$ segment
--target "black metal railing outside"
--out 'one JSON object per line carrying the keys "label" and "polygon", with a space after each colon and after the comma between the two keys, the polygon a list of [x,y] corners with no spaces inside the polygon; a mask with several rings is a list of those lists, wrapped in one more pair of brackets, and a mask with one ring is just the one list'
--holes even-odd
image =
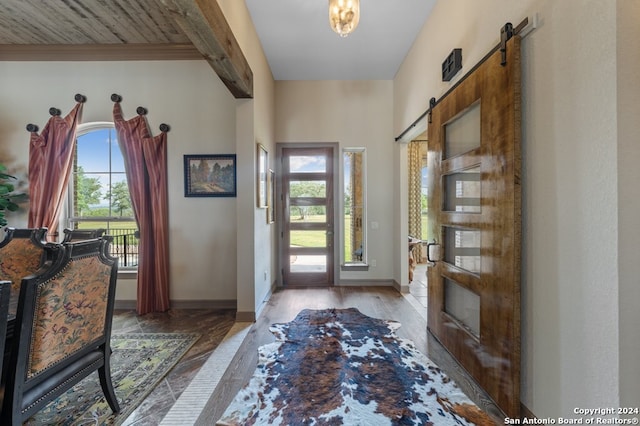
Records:
{"label": "black metal railing outside", "polygon": [[111,256],[118,258],[120,267],[134,268],[138,266],[139,231],[132,229],[127,229],[109,228],[107,234],[113,237],[110,250]]}

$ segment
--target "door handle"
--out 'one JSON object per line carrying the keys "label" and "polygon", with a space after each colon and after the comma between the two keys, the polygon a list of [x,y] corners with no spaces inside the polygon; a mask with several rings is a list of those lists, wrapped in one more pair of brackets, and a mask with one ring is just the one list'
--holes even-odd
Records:
{"label": "door handle", "polygon": [[437,262],[441,260],[441,246],[435,240],[431,243],[427,243],[427,261],[431,266],[435,265],[435,262]]}

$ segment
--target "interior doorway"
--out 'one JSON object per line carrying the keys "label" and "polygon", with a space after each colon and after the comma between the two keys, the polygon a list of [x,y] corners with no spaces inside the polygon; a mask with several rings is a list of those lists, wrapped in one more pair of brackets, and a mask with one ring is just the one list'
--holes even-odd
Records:
{"label": "interior doorway", "polygon": [[408,190],[408,221],[409,243],[409,291],[426,310],[427,305],[426,247],[427,235],[428,194],[427,187],[427,134],[425,132],[409,142],[407,152]]}

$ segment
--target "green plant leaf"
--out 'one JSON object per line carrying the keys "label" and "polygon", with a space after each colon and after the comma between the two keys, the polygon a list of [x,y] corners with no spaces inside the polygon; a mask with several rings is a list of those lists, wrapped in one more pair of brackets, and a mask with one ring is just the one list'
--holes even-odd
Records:
{"label": "green plant leaf", "polygon": [[4,165],[0,164],[0,226],[6,226],[7,222],[5,216],[5,211],[17,211],[19,208],[18,202],[27,199],[26,194],[20,193],[15,193],[15,188],[13,184],[8,181],[17,179],[15,177],[4,172],[8,169]]}

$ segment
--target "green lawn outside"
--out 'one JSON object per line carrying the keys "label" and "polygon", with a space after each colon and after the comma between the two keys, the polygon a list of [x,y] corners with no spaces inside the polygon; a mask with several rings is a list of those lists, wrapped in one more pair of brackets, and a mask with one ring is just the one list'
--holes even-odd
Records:
{"label": "green lawn outside", "polygon": [[[308,247],[323,247],[325,244],[325,236],[324,232],[312,231],[297,231],[291,235],[291,243],[293,246]],[[345,261],[351,261],[351,236],[349,231],[351,223],[351,219],[349,215],[344,216],[345,243],[344,245]],[[324,215],[319,215],[317,216],[309,216],[303,221],[299,219],[292,220],[291,223],[312,222],[320,222],[324,220]],[[427,217],[426,214],[422,216],[422,233],[419,238],[426,241],[427,239]]]}
{"label": "green lawn outside", "polygon": [[[312,231],[296,231],[291,234],[291,246],[310,247],[324,247],[326,244],[326,236],[324,232]],[[346,255],[345,261],[351,261],[351,237],[350,232],[345,232],[345,248],[344,252]],[[309,216],[303,221],[297,218],[291,221],[291,223],[298,223],[321,222],[325,220],[325,215],[320,215],[314,216]],[[344,229],[346,230],[350,229],[351,219],[349,215],[344,216]]]}
{"label": "green lawn outside", "polygon": [[[126,237],[117,237],[120,236],[133,234],[138,228],[137,223],[133,221],[127,222],[111,222],[109,228],[109,235],[115,236],[114,244],[123,244],[124,238]],[[106,229],[108,228],[106,221],[89,221],[85,222],[78,222],[78,229],[97,229],[101,228]],[[127,237],[127,246],[137,246],[139,242],[138,238]]]}
{"label": "green lawn outside", "polygon": [[[102,228],[107,229],[107,222],[103,221],[95,221],[87,222],[78,222],[78,229],[95,229]],[[130,229],[137,230],[137,222],[111,222],[111,228],[118,229]]]}

